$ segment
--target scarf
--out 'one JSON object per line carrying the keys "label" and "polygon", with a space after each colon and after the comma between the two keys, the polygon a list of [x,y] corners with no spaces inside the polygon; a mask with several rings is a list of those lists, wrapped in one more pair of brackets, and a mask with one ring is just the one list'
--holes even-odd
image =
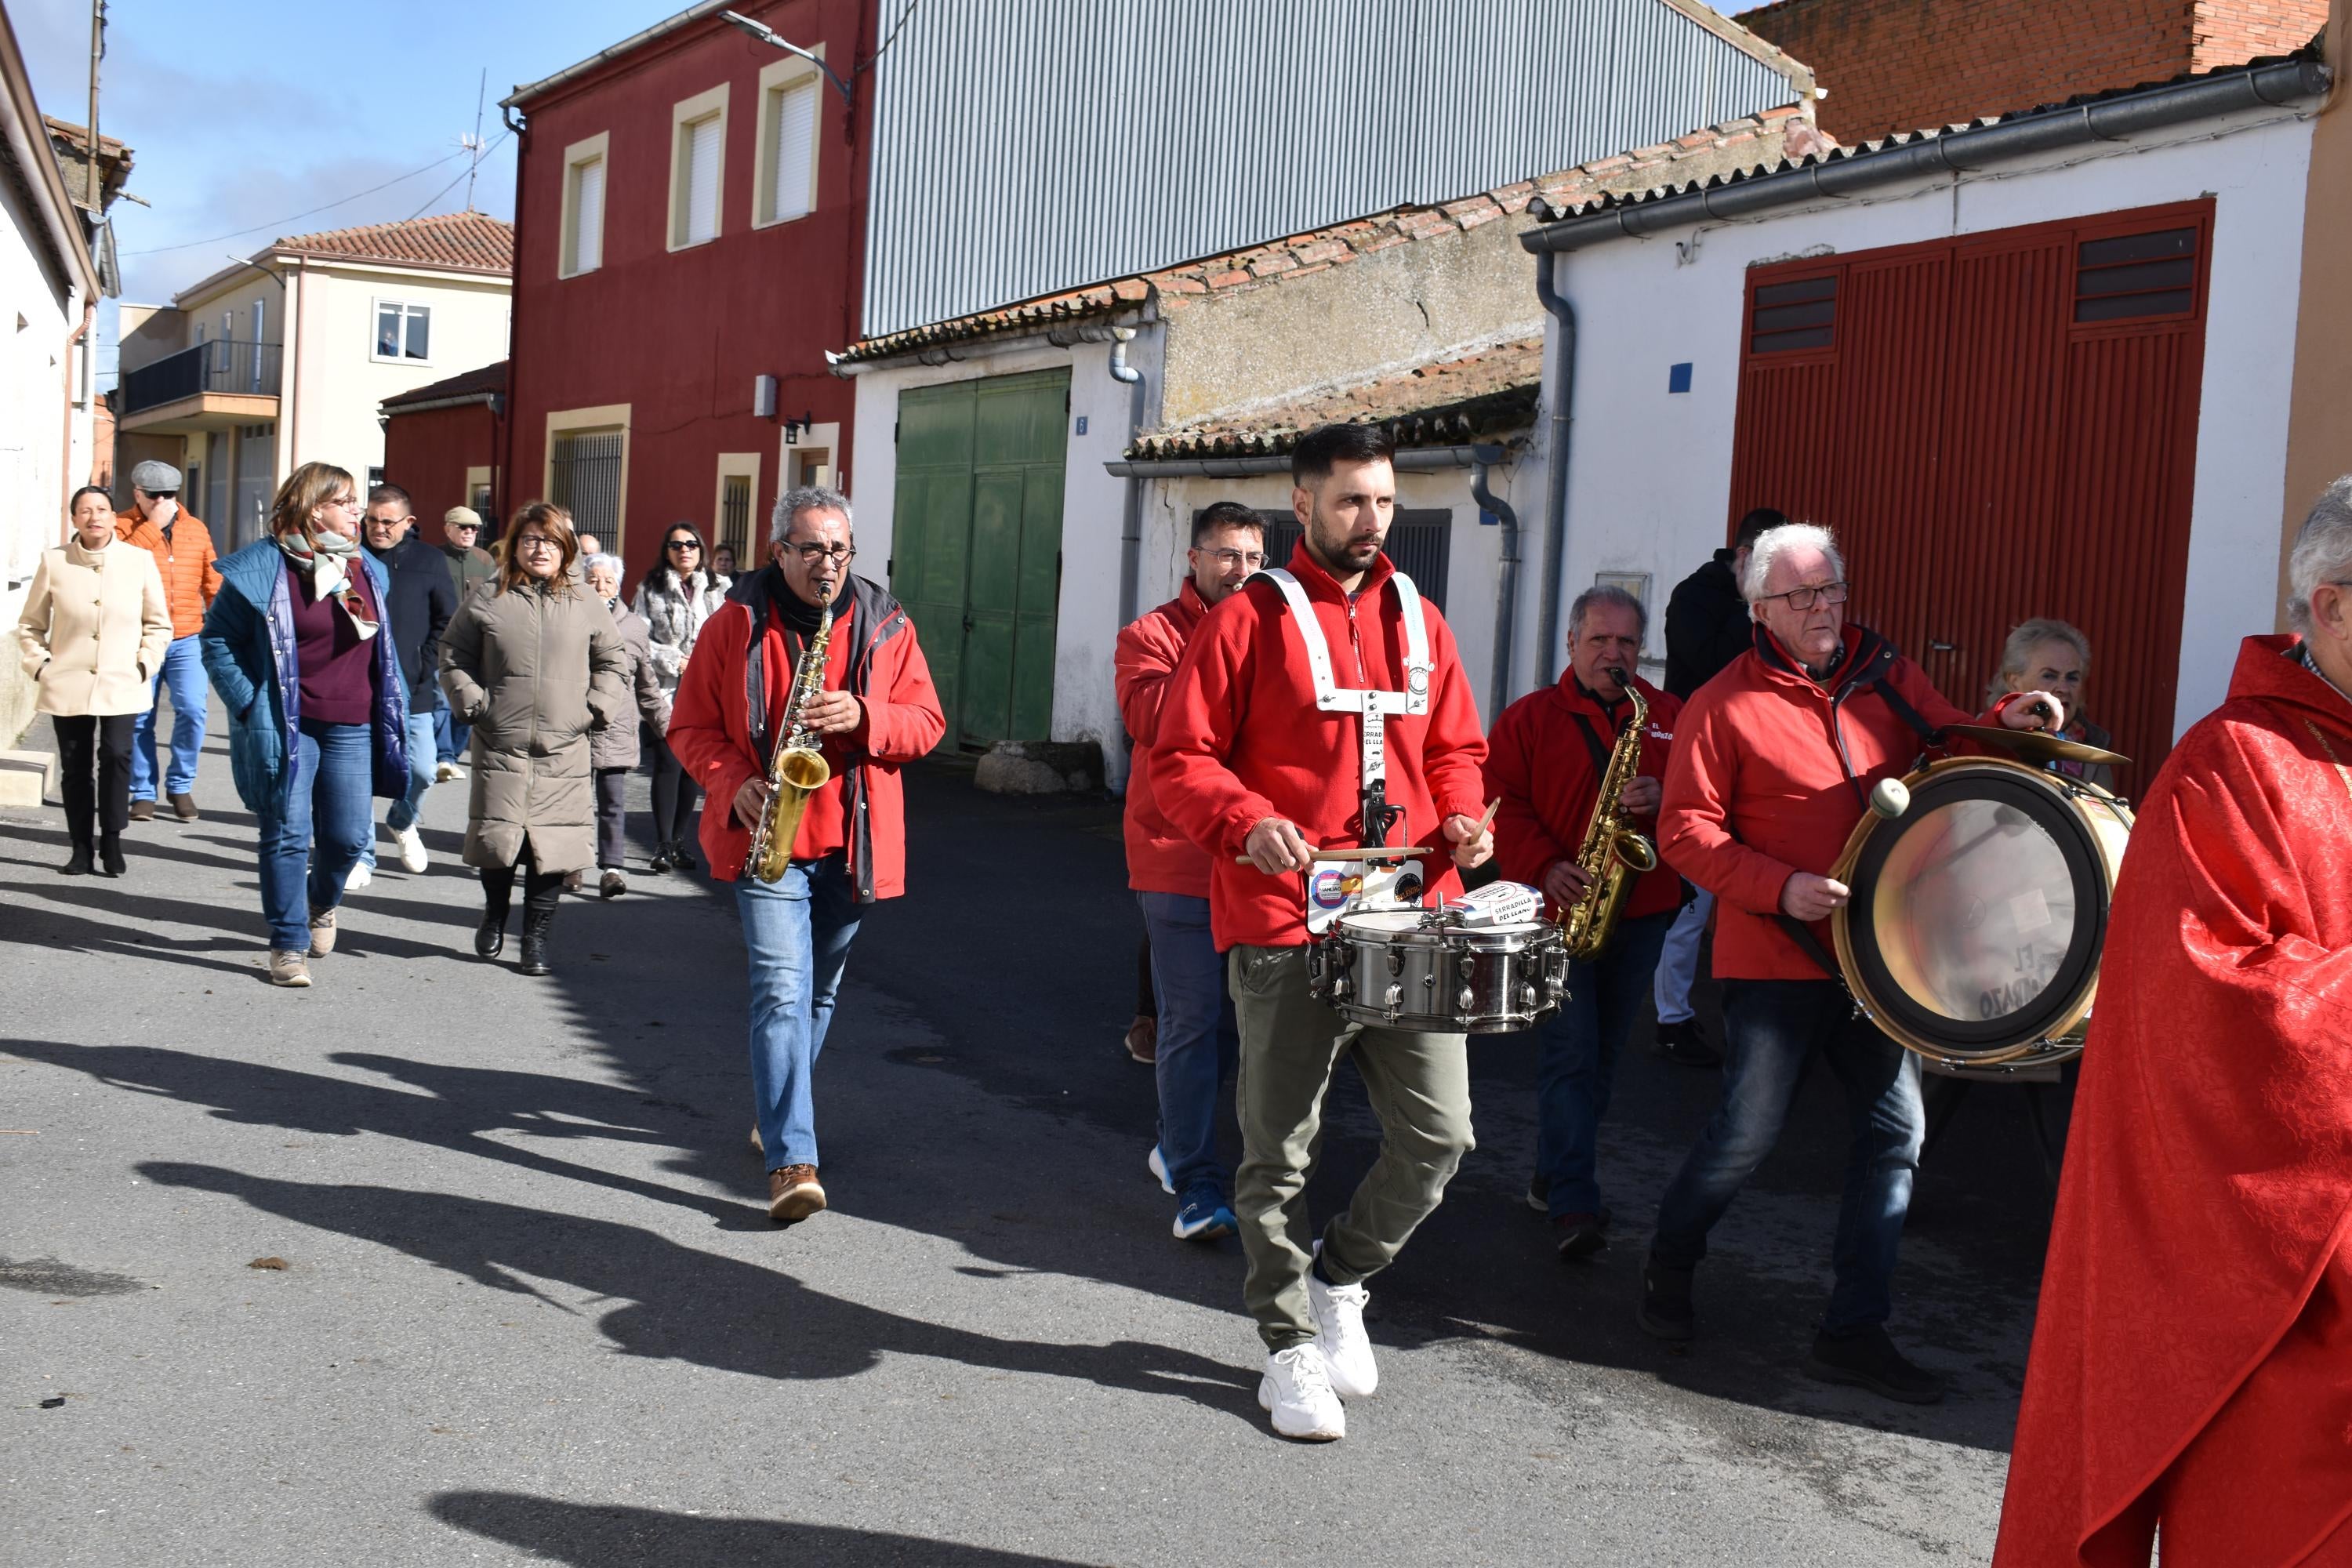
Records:
{"label": "scarf", "polygon": [[823,607],[802,599],[778,571],[772,582],[771,598],[780,620],[804,638],[814,636],[819,626]]}
{"label": "scarf", "polygon": [[380,622],[367,614],[365,601],[351,582],[360,547],[355,540],[331,531],[320,533],[315,547],[298,531],[280,536],[276,542],[292,568],[304,574],[310,584],[313,600],[331,597],[343,610],[362,642],[372,639],[381,628]]}

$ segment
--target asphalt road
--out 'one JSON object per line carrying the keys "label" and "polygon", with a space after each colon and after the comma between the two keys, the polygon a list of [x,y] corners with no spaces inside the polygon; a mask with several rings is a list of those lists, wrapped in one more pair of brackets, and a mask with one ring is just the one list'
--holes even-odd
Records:
{"label": "asphalt road", "polygon": [[[1658,1194],[1710,1107],[1716,1078],[1633,1051],[1603,1141],[1620,1241],[1591,1265],[1557,1263],[1544,1222],[1519,1204],[1532,1152],[1530,1055],[1507,1040],[1473,1046],[1479,1148],[1370,1304],[1383,1380],[1339,1446],[1297,1447],[1272,1437],[1254,1400],[1261,1352],[1239,1305],[1239,1249],[1171,1239],[1171,1205],[1142,1168],[1152,1131],[1150,1076],[1121,1053],[1137,934],[1111,804],[992,798],[946,764],[913,771],[910,894],[868,918],[817,1086],[833,1211],[789,1231],[770,1226],[748,1129],[740,949],[730,900],[703,881],[641,875],[620,901],[567,900],[551,981],[471,956],[478,888],[457,863],[464,787],[427,797],[428,873],[388,869],[346,904],[341,944],[307,993],[266,984],[249,820],[230,792],[216,710],[194,822],[134,828],[129,878],[66,879],[58,811],[0,813],[0,1561],[13,1564],[735,1563],[1951,1563],[1990,1555],[2048,1208],[2018,1092],[1978,1090],[1923,1172],[1898,1282],[1898,1335],[1958,1384],[1946,1405],[1913,1410],[1806,1381],[1796,1368],[1825,1293],[1843,1121],[1826,1074],[1810,1087],[1793,1134],[1732,1211],[1699,1278],[1702,1340],[1672,1352],[1633,1327],[1641,1243]],[[1373,1152],[1359,1086],[1336,1089],[1318,1212],[1339,1199]]]}

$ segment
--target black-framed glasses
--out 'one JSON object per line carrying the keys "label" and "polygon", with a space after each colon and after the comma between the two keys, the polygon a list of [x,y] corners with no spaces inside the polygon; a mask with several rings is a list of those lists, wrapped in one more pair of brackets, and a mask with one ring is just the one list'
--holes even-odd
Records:
{"label": "black-framed glasses", "polygon": [[701,546],[691,538],[677,538],[666,542],[666,549],[673,551],[682,550],[699,552]]}
{"label": "black-framed glasses", "polygon": [[1802,611],[1812,609],[1817,603],[1831,605],[1843,605],[1848,598],[1848,584],[1841,581],[1819,585],[1802,585],[1781,594],[1759,595],[1757,602],[1760,603],[1774,599],[1786,599],[1792,609]]}
{"label": "black-framed glasses", "polygon": [[830,561],[836,564],[845,564],[855,557],[855,546],[845,544],[828,547],[823,544],[811,542],[788,546],[803,564],[814,565],[823,561]]}
{"label": "black-framed glasses", "polygon": [[1262,552],[1245,552],[1227,547],[1209,549],[1199,547],[1222,567],[1229,570],[1237,565],[1244,566],[1253,571],[1263,568],[1268,557]]}
{"label": "black-framed glasses", "polygon": [[517,551],[525,551],[542,546],[549,550],[560,552],[562,547],[556,540],[543,534],[526,534],[515,539],[513,546]]}

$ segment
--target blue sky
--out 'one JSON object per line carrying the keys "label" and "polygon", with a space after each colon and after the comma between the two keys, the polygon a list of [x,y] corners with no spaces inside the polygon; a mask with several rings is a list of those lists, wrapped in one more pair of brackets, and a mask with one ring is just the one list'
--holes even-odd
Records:
{"label": "blue sky", "polygon": [[[128,189],[152,205],[119,203],[114,210],[128,300],[157,302],[277,237],[462,209],[467,190],[459,138],[474,130],[478,88],[488,70],[482,133],[491,148],[480,164],[473,205],[497,216],[510,217],[515,160],[496,104],[510,89],[582,58],[677,10],[687,0],[320,0],[260,7],[216,0],[110,0],[100,112],[101,132],[128,142],[136,160]],[[79,123],[87,116],[89,0],[4,0],[45,111]],[[111,378],[112,307],[101,325],[102,371]]]}

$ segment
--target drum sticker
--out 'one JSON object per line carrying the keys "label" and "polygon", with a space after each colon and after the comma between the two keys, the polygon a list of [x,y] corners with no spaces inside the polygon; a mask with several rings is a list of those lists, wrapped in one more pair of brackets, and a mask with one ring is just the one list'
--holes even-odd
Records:
{"label": "drum sticker", "polygon": [[1426,882],[1423,871],[1418,861],[1391,868],[1357,861],[1318,860],[1307,873],[1307,927],[1310,935],[1322,935],[1341,914],[1362,909],[1391,908],[1417,904]]}
{"label": "drum sticker", "polygon": [[2029,888],[2010,900],[2011,913],[2017,933],[2021,935],[2048,927],[2052,920],[2046,897],[2040,888]]}

